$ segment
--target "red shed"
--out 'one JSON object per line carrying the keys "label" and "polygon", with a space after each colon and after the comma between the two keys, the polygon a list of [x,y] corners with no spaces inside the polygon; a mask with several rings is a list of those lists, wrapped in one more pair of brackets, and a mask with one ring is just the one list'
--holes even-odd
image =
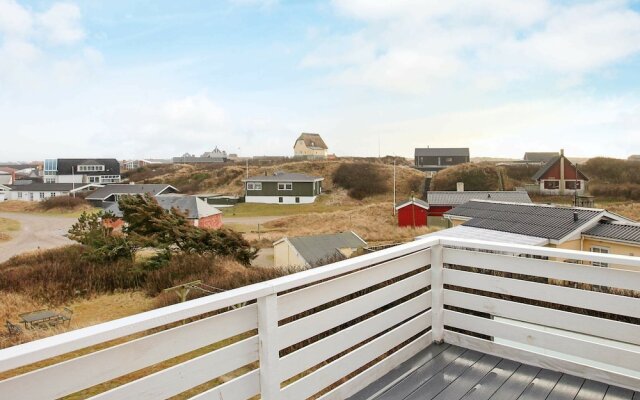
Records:
{"label": "red shed", "polygon": [[428,216],[429,205],[424,201],[417,199],[412,199],[401,203],[396,206],[398,221],[398,225],[401,227],[409,227],[428,226],[427,216]]}

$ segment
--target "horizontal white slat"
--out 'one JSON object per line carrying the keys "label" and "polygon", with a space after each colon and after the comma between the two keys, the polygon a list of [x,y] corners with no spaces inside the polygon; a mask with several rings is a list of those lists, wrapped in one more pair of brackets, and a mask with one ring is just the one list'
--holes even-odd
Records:
{"label": "horizontal white slat", "polygon": [[[382,377],[433,343],[432,331],[429,331],[383,360],[362,372],[341,385],[322,396],[318,400],[343,400],[355,394]],[[385,392],[383,388],[379,393]]]}
{"label": "horizontal white slat", "polygon": [[430,271],[424,271],[406,279],[322,311],[308,316],[279,327],[278,336],[279,350],[304,340],[384,306],[425,287],[424,283]]}
{"label": "horizontal white slat", "polygon": [[418,316],[357,349],[309,374],[281,390],[282,398],[294,400],[305,399],[344,377],[398,345],[421,332],[429,325],[431,318],[424,313]]}
{"label": "horizontal white slat", "polygon": [[640,268],[640,257],[595,253],[589,252],[527,245],[515,244],[469,239],[450,238],[433,236],[444,246],[448,246],[495,251],[516,254],[527,254],[560,259],[572,259],[593,262],[599,262],[623,265]]}
{"label": "horizontal white slat", "polygon": [[445,309],[444,316],[444,325],[499,338],[505,339],[537,347],[580,357],[640,372],[640,353],[608,345],[600,344],[589,341],[535,329],[527,328],[490,319],[478,317]]}
{"label": "horizontal white slat", "polygon": [[438,243],[438,239],[426,239],[397,246],[372,253],[275,279],[208,296],[88,327],[0,350],[0,372],[6,371],[63,354],[168,324],[256,299],[271,294],[285,291],[333,277],[423,250]]}
{"label": "horizontal white slat", "polygon": [[445,248],[442,253],[447,264],[461,265],[492,270],[543,277],[559,280],[572,281],[632,290],[640,290],[640,272],[598,267],[560,262],[479,252]]}
{"label": "horizontal white slat", "polygon": [[280,362],[280,380],[283,381],[314,366],[331,357],[354,346],[363,341],[429,308],[431,303],[431,292],[429,291],[357,324],[294,352],[282,358]]}
{"label": "horizontal white slat", "polygon": [[121,386],[96,396],[91,399],[130,399],[143,400],[162,399],[174,396],[201,384],[205,383],[218,377],[257,360],[258,356],[258,340],[257,335],[247,339],[169,368]]}
{"label": "horizontal white slat", "polygon": [[481,274],[457,270],[444,269],[444,284],[454,285],[508,295],[544,301],[616,314],[640,318],[640,299],[565,287]]}
{"label": "horizontal white slat", "polygon": [[[189,352],[219,341],[257,328],[256,305],[245,307],[147,336],[119,345],[28,373],[0,382],[0,392],[10,397],[19,395],[29,398],[58,398],[118,377],[154,364]],[[38,385],[37,382],[55,382],[55,385]]]}
{"label": "horizontal white slat", "polygon": [[444,294],[444,300],[446,305],[458,307],[527,322],[586,334],[633,344],[640,345],[640,326],[628,323],[557,310],[478,295],[445,289]]}
{"label": "horizontal white slat", "polygon": [[430,255],[429,250],[425,250],[411,254],[341,277],[283,295],[278,298],[278,319],[283,319],[355,292],[386,281],[430,264]]}
{"label": "horizontal white slat", "polygon": [[260,387],[259,370],[254,370],[215,387],[191,398],[191,400],[245,400],[260,394]]}
{"label": "horizontal white slat", "polygon": [[638,390],[640,386],[640,379],[615,372],[607,371],[584,364],[574,362],[561,359],[544,354],[512,347],[452,331],[445,330],[444,337],[446,343],[485,353],[539,367],[574,375],[582,378],[589,379],[634,390]]}

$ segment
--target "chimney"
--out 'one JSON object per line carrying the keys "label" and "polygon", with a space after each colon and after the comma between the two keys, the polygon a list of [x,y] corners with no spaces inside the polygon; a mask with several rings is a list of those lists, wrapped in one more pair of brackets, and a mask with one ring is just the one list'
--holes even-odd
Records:
{"label": "chimney", "polygon": [[464,182],[457,182],[456,186],[457,188],[457,192],[464,192]]}
{"label": "chimney", "polygon": [[560,156],[564,156],[564,149],[560,149]]}
{"label": "chimney", "polygon": [[576,211],[574,211],[573,214],[573,219],[576,223],[579,219],[578,216],[578,212]]}
{"label": "chimney", "polygon": [[559,193],[560,195],[564,195],[565,191],[565,164],[564,149],[560,149],[560,172]]}

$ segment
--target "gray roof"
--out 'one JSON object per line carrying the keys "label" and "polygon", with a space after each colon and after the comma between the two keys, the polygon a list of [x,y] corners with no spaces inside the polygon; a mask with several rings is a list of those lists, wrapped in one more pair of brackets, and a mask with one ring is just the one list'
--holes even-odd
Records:
{"label": "gray roof", "polygon": [[612,223],[603,222],[596,225],[583,233],[587,235],[607,239],[630,242],[640,243],[640,224],[634,224]]}
{"label": "gray roof", "polygon": [[321,261],[335,257],[342,258],[343,256],[339,253],[338,249],[343,248],[361,248],[366,246],[366,242],[353,232],[349,231],[336,234],[329,234],[286,238],[305,261],[311,265]]}
{"label": "gray roof", "polygon": [[[471,218],[462,225],[473,227],[520,234],[556,240],[560,240],[582,226],[604,216],[605,211],[601,209],[575,208],[551,206],[535,204],[523,204],[482,201],[474,200],[458,206],[449,211],[445,215]],[[578,220],[574,222],[574,212],[578,212]]]}
{"label": "gray roof", "polygon": [[465,203],[471,200],[488,200],[519,203],[532,203],[531,199],[526,191],[467,191],[463,192],[453,191],[431,191],[427,193],[427,202],[431,205],[457,205]]}
{"label": "gray roof", "polygon": [[323,180],[325,179],[321,177],[312,176],[300,173],[292,173],[278,172],[272,175],[256,176],[250,177],[242,181],[247,182],[307,182],[311,182]]}
{"label": "gray roof", "polygon": [[420,199],[408,199],[410,200],[403,201],[396,204],[396,209],[398,209],[410,204],[413,203],[427,209],[429,208],[429,204],[426,202]]}
{"label": "gray roof", "polygon": [[549,239],[513,233],[479,228],[461,225],[450,228],[441,230],[420,236],[417,239],[432,237],[434,236],[460,239],[468,239],[481,240],[514,244],[518,244],[536,246],[544,246],[549,243]]}
{"label": "gray roof", "polygon": [[560,154],[557,152],[526,152],[524,155],[523,160],[527,161],[538,162],[546,162],[546,161],[558,156]]}
{"label": "gray roof", "polygon": [[139,194],[150,194],[155,196],[169,189],[173,191],[178,191],[174,187],[168,184],[108,184],[101,188],[96,190],[86,197],[87,200],[103,200],[115,194],[128,194],[132,195]]}
{"label": "gray roof", "polygon": [[469,157],[470,153],[468,148],[415,148],[415,156],[464,156]]}
{"label": "gray roof", "polygon": [[69,183],[28,183],[30,184],[10,185],[7,186],[13,191],[18,191],[25,192],[29,191],[40,192],[64,192],[71,191],[75,188],[77,190],[86,186],[98,186],[96,185],[87,184],[75,183],[77,184]]}
{"label": "gray roof", "polygon": [[[168,211],[172,208],[175,208],[185,213],[188,219],[198,219],[213,215],[220,214],[221,211],[195,196],[160,195],[155,197],[161,207]],[[117,217],[122,217],[123,215],[122,211],[118,208],[118,203],[115,202],[105,209],[105,211],[111,212]]]}

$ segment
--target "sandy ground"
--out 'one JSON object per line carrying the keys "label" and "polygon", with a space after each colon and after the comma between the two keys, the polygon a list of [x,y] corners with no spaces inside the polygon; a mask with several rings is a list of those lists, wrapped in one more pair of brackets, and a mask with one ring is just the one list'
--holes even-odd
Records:
{"label": "sandy ground", "polygon": [[257,267],[270,268],[274,266],[274,251],[273,247],[268,247],[259,250],[257,256],[251,263],[252,266]]}
{"label": "sandy ground", "polygon": [[57,247],[73,243],[72,241],[64,236],[75,222],[78,218],[72,217],[49,216],[36,214],[12,213],[0,213],[0,217],[7,218],[19,221],[21,225],[21,230],[12,233],[13,238],[6,242],[0,243],[0,262],[6,261],[13,256],[24,252]]}

